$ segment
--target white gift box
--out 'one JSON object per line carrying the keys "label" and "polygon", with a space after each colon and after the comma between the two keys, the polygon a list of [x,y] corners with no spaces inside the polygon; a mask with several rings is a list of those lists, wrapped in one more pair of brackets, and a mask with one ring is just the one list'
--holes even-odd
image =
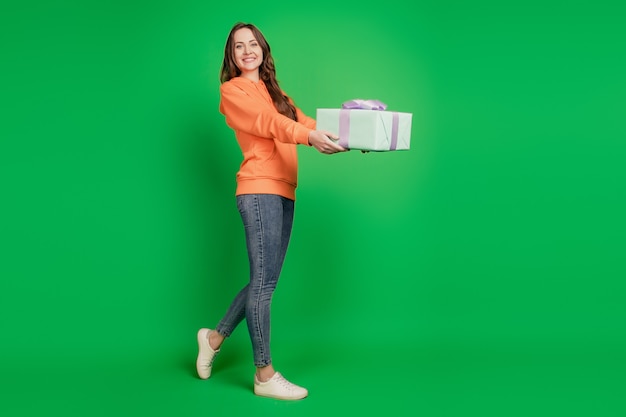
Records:
{"label": "white gift box", "polygon": [[338,144],[349,149],[379,151],[410,150],[410,142],[412,114],[379,110],[349,109],[317,109],[316,120],[316,129],[329,131],[339,136]]}

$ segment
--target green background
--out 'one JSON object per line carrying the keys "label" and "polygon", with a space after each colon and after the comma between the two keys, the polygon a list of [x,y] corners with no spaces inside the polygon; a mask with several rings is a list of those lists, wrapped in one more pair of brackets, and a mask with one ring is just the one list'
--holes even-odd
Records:
{"label": "green background", "polygon": [[[625,8],[620,2],[586,1],[463,2],[439,1],[264,3],[245,1],[230,4],[201,1],[33,2],[1,5],[0,224],[0,414],[10,416],[242,415],[246,414],[315,416],[342,411],[363,415],[450,416],[623,416],[626,412],[625,196],[626,110]],[[335,107],[352,98],[377,98],[394,110],[414,113],[411,151],[323,156],[310,148],[300,147],[300,180],[293,237],[273,306],[273,350],[276,369],[310,390],[310,397],[296,404],[258,398],[251,393],[254,368],[245,325],[225,345],[209,382],[195,377],[196,330],[215,325],[248,276],[242,227],[234,200],[235,174],[242,159],[233,134],[218,111],[219,72],[226,35],[237,21],[254,22],[270,41],[281,85],[311,117],[317,107]]]}

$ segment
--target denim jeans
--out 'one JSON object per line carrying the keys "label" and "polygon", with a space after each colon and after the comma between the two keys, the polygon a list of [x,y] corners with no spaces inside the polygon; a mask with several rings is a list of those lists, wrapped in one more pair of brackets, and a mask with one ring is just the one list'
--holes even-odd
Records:
{"label": "denim jeans", "polygon": [[245,318],[251,338],[255,367],[263,367],[271,364],[270,343],[270,307],[273,293],[276,287],[285,257],[291,233],[294,214],[294,201],[278,195],[266,194],[237,195],[237,205],[243,221],[250,267],[249,283],[236,295],[225,315],[216,327],[217,332],[226,337],[230,336],[239,323]]}

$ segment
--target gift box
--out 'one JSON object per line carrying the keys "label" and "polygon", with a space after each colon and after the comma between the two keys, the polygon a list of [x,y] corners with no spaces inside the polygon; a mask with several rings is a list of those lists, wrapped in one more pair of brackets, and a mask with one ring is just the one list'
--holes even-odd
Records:
{"label": "gift box", "polygon": [[343,104],[342,109],[317,109],[316,120],[316,129],[329,131],[339,136],[338,144],[345,148],[374,151],[383,151],[406,150],[410,149],[410,141],[412,117],[411,113],[392,112],[384,110],[387,106],[375,100],[364,101],[360,100],[353,100]]}

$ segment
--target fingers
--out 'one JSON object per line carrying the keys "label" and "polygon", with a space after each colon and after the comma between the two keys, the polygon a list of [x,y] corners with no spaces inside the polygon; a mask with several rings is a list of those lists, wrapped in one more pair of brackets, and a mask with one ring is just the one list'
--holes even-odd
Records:
{"label": "fingers", "polygon": [[336,140],[335,141],[339,139],[339,136],[336,134],[328,131],[322,130],[323,131],[319,131],[328,137],[332,140]]}
{"label": "fingers", "polygon": [[[336,143],[336,139],[340,139],[335,135],[329,132],[315,131],[310,132],[309,140],[310,144],[316,148],[320,153],[331,154],[339,152],[343,152],[348,150]],[[331,140],[328,135],[335,138]]]}
{"label": "fingers", "polygon": [[344,148],[335,142],[330,139],[329,139],[324,142],[324,143],[322,147],[323,149],[323,153],[331,154],[334,153],[340,152],[344,152],[348,150]]}
{"label": "fingers", "polygon": [[318,149],[320,153],[327,154],[332,154],[340,152],[344,152],[348,150],[340,147],[339,149],[338,149],[334,147],[327,146],[323,146]]}

